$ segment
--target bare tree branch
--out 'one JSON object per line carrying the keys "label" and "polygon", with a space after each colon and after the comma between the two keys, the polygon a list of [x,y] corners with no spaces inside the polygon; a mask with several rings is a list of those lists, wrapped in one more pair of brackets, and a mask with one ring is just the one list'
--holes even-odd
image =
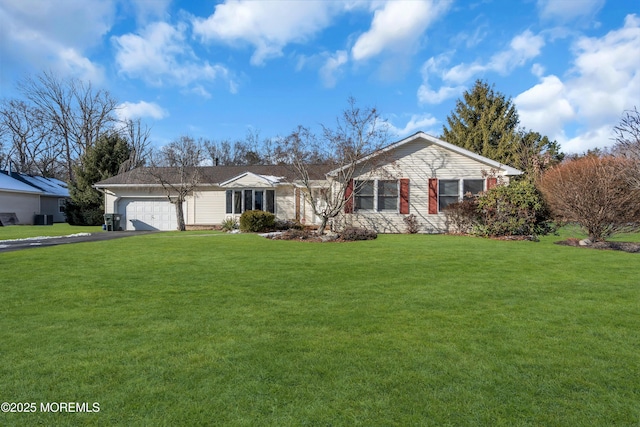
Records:
{"label": "bare tree branch", "polygon": [[192,137],[183,136],[151,154],[151,167],[144,169],[154,180],[161,185],[169,202],[175,206],[179,232],[186,230],[183,206],[186,199],[200,183],[201,175],[199,167],[203,159],[204,150],[201,143],[194,141]]}

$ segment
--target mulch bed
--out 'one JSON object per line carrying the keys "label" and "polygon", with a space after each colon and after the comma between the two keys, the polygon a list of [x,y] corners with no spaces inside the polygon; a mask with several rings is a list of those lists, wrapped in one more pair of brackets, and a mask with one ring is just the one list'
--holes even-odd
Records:
{"label": "mulch bed", "polygon": [[597,242],[587,245],[580,245],[580,240],[575,238],[572,238],[561,241],[554,242],[555,244],[567,246],[581,247],[582,248],[590,249],[611,250],[622,251],[630,253],[640,253],[640,242],[611,242],[607,241],[603,242]]}

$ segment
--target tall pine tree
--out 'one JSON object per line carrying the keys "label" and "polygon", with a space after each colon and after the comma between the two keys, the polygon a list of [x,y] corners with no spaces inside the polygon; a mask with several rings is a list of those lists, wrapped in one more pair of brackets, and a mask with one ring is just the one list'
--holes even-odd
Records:
{"label": "tall pine tree", "polygon": [[458,99],[454,112],[447,119],[448,127],[443,125],[443,140],[499,162],[510,165],[514,163],[514,145],[517,145],[517,130],[520,118],[512,101],[499,92],[494,91],[493,87],[481,80],[477,80],[473,88],[463,94],[463,99]]}
{"label": "tall pine tree", "polygon": [[99,225],[103,223],[104,206],[102,194],[91,186],[97,182],[113,176],[117,174],[121,165],[130,157],[131,148],[127,141],[117,134],[103,134],[95,144],[87,149],[81,159],[81,163],[73,168],[76,179],[75,183],[70,184],[71,201],[66,204],[65,212],[69,225]]}

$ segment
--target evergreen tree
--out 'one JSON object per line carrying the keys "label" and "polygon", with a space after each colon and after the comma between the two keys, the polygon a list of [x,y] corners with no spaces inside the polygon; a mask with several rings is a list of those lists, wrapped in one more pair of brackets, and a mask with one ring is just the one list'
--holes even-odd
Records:
{"label": "evergreen tree", "polygon": [[443,140],[504,164],[512,165],[515,159],[514,148],[517,143],[519,117],[516,109],[512,101],[499,92],[494,91],[493,87],[478,79],[473,88],[463,94],[463,100],[458,99],[454,112],[447,117],[448,127],[443,125]]}
{"label": "evergreen tree", "polygon": [[70,190],[71,200],[66,205],[65,211],[68,223],[72,225],[99,225],[103,223],[104,206],[102,194],[91,186],[97,182],[113,176],[117,174],[121,165],[130,157],[131,149],[127,141],[115,133],[100,136],[94,146],[88,148],[80,159],[81,163],[74,167],[75,182],[70,183]]}
{"label": "evergreen tree", "polygon": [[533,179],[546,169],[560,162],[564,157],[557,142],[549,140],[549,138],[531,130],[527,131],[518,127],[519,117],[517,110],[512,101],[485,82],[477,80],[472,90],[465,92],[462,99],[457,100],[454,112],[447,117],[448,127],[444,125],[441,139],[501,163],[515,167],[525,172],[525,176]]}

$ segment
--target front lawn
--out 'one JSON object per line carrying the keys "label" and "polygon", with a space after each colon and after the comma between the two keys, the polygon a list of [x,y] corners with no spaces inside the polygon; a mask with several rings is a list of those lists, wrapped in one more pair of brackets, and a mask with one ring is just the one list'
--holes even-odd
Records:
{"label": "front lawn", "polygon": [[0,240],[8,240],[48,236],[62,236],[80,233],[94,233],[103,231],[101,226],[72,226],[66,223],[56,223],[56,224],[44,226],[22,225],[0,226]]}
{"label": "front lawn", "polygon": [[253,235],[231,235],[207,232],[169,232],[101,242],[68,245],[0,254],[2,302],[0,306],[0,400],[10,402],[99,402],[99,413],[0,413],[0,425],[394,425],[532,425],[585,426],[638,425],[640,421],[640,308],[639,254],[590,250],[552,245],[559,237],[547,236],[540,242],[497,241],[465,237],[416,235],[384,235],[373,241],[323,244],[269,240]]}

